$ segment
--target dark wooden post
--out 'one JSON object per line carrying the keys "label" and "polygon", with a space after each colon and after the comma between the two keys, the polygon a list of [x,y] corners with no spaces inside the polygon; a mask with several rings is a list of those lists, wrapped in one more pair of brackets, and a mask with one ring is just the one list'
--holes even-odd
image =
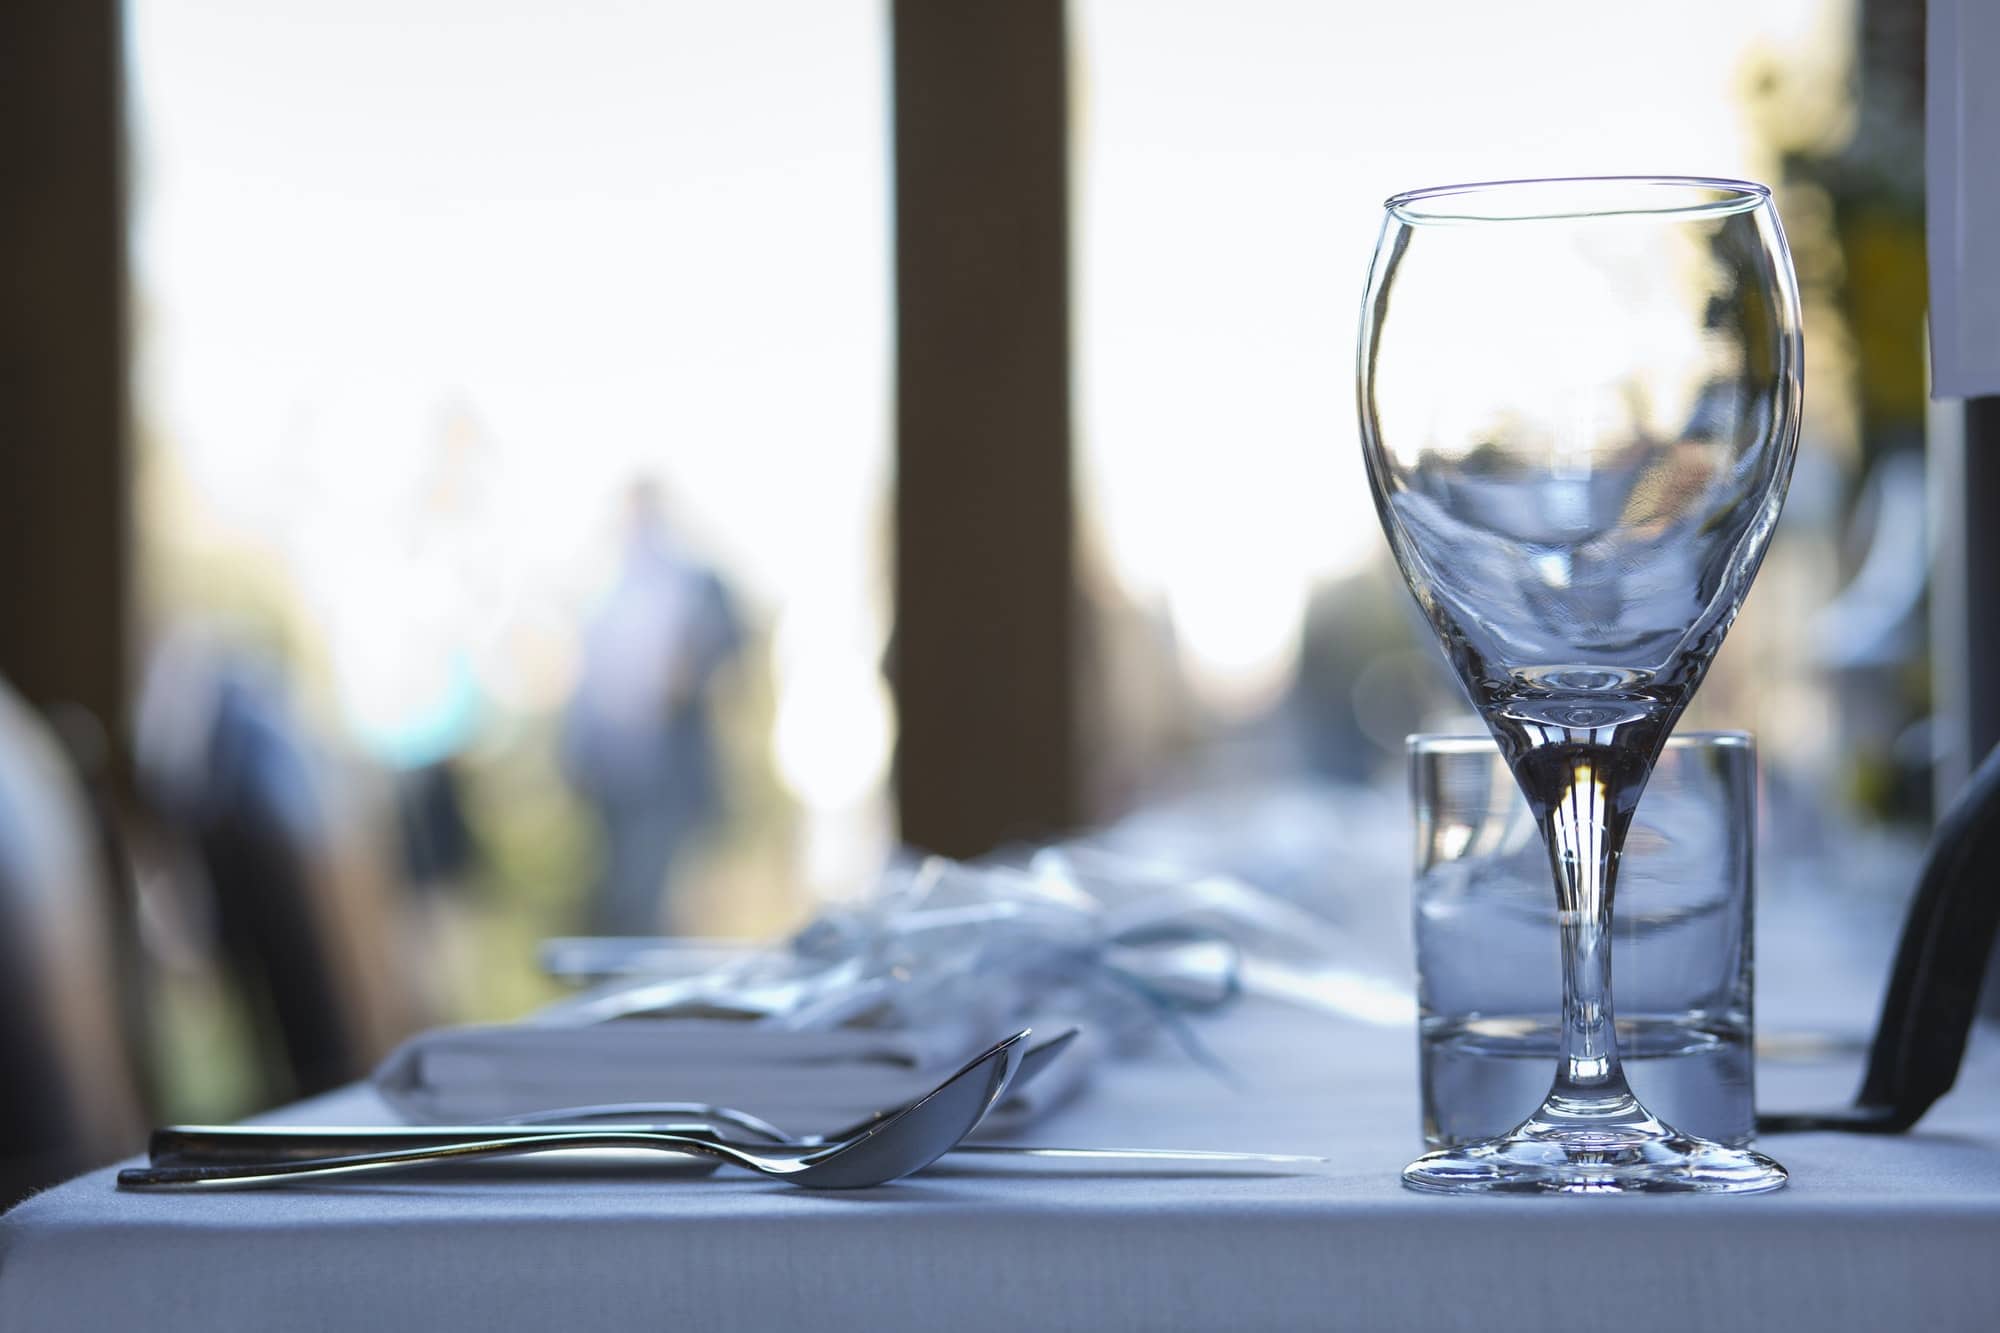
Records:
{"label": "dark wooden post", "polygon": [[0,673],[37,706],[78,703],[101,720],[117,757],[127,753],[129,572],[123,118],[122,7],[113,0],[11,0],[0,8],[0,298]]}
{"label": "dark wooden post", "polygon": [[916,845],[959,857],[1063,829],[1077,819],[1072,662],[1074,595],[1070,446],[1066,34],[1062,0],[1010,0],[1000,3],[895,0],[893,7],[898,344],[897,617],[892,666],[899,706],[898,786],[903,838]]}

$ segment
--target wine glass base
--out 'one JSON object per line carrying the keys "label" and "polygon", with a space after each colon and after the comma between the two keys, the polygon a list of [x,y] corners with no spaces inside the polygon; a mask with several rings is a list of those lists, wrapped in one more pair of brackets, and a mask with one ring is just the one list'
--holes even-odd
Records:
{"label": "wine glass base", "polygon": [[1644,1126],[1563,1127],[1529,1124],[1506,1136],[1425,1153],[1402,1172],[1407,1187],[1428,1192],[1603,1194],[1640,1193],[1759,1193],[1783,1187],[1789,1178],[1784,1167],[1764,1154],[1695,1138],[1654,1121]]}

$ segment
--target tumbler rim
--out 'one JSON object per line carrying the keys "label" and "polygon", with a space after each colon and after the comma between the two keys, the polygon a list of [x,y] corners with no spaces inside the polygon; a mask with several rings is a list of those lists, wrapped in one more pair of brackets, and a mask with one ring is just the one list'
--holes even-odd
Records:
{"label": "tumbler rim", "polygon": [[[1465,732],[1408,733],[1405,743],[1409,754],[1457,754],[1490,753],[1497,750],[1497,744],[1491,735]],[[1702,748],[1721,749],[1749,748],[1754,745],[1754,734],[1743,730],[1712,729],[1679,732],[1667,738],[1666,749]]]}

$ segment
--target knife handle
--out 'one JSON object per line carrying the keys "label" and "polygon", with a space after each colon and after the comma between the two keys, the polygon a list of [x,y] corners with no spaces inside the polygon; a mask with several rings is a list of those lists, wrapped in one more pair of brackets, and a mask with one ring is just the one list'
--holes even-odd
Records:
{"label": "knife handle", "polygon": [[[156,1129],[149,1139],[149,1160],[153,1166],[227,1166],[299,1161],[425,1148],[442,1148],[506,1137],[517,1138],[604,1131],[604,1125],[468,1126],[336,1126],[318,1127],[181,1125]],[[624,1127],[715,1140],[721,1138],[710,1125],[679,1123]],[[691,1155],[673,1163],[672,1173],[698,1176],[712,1174],[721,1165],[716,1159]]]}

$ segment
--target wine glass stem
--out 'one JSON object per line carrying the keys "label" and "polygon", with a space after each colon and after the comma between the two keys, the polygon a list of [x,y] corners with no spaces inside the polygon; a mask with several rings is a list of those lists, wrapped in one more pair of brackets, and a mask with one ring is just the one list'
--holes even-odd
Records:
{"label": "wine glass stem", "polygon": [[1630,755],[1600,756],[1574,750],[1565,755],[1545,793],[1550,799],[1538,803],[1557,893],[1563,972],[1563,1003],[1558,1067],[1545,1114],[1597,1122],[1644,1114],[1630,1092],[1621,1067],[1611,991],[1611,926],[1616,877],[1624,839],[1644,776],[1645,764],[1635,774]]}
{"label": "wine glass stem", "polygon": [[1557,1091],[1569,1098],[1590,1099],[1623,1082],[1611,1000],[1611,901],[1617,853],[1594,857],[1567,834],[1551,833],[1551,854],[1556,866],[1563,969],[1563,1011]]}

